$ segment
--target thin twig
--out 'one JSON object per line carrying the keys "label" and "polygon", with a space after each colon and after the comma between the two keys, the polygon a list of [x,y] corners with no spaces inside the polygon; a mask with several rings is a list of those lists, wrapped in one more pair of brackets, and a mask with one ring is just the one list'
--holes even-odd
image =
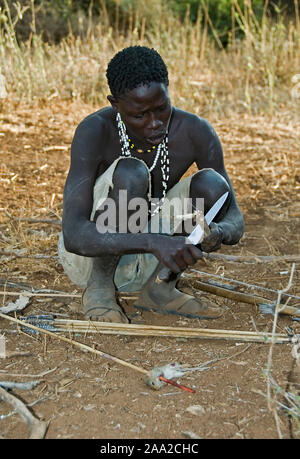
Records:
{"label": "thin twig", "polygon": [[32,414],[23,402],[11,394],[1,387],[0,388],[0,399],[13,406],[14,408],[28,426],[30,430],[30,439],[42,439],[45,435],[48,427],[48,423],[44,421],[41,421],[34,417]]}
{"label": "thin twig", "polygon": [[[278,432],[280,438],[283,438],[280,430],[278,417],[277,412],[275,407],[271,405],[272,400],[271,397],[271,370],[273,354],[274,344],[274,339],[272,339],[268,356],[266,373],[267,379],[267,391],[268,409],[273,413]],[[275,336],[279,314],[285,306],[281,304],[281,300],[282,294],[286,292],[291,288],[295,269],[295,264],[293,264],[291,270],[290,277],[287,285],[283,290],[278,290],[278,294],[277,303],[275,307],[273,323],[272,330],[272,336]]]}
{"label": "thin twig", "polygon": [[71,147],[67,146],[64,146],[66,145],[61,146],[54,145],[52,146],[44,147],[43,150],[45,152],[54,150],[59,151],[66,151]]}
{"label": "thin twig", "polygon": [[68,292],[64,292],[52,289],[45,289],[35,288],[32,286],[28,284],[22,282],[10,281],[2,279],[0,279],[0,286],[5,286],[5,288],[21,288],[27,290],[32,293],[49,293],[68,294]]}
{"label": "thin twig", "polygon": [[23,377],[38,378],[43,378],[44,376],[49,374],[57,370],[58,367],[55,367],[55,368],[48,370],[36,375],[30,374],[25,374],[11,373],[7,373],[7,371],[5,370],[0,370],[0,373],[5,373],[5,376],[20,377],[25,378]]}
{"label": "thin twig", "polygon": [[17,292],[15,291],[0,291],[0,295],[9,296],[18,296],[23,295],[21,296],[36,297],[45,297],[43,298],[50,297],[56,297],[77,298],[81,298],[81,294],[55,293],[36,293],[28,291]]}
{"label": "thin twig", "polygon": [[34,355],[30,352],[20,351],[21,352],[15,351],[7,351],[6,350],[5,355],[6,360],[7,358],[24,357],[31,357]]}
{"label": "thin twig", "polygon": [[[39,290],[38,288],[36,291],[24,291],[20,292],[12,291],[0,291],[0,295],[9,296],[19,296],[21,293],[23,296],[34,297],[44,297],[44,298],[48,297],[53,298],[57,297],[74,298],[81,298],[82,295],[80,294],[71,293],[55,291],[48,291],[42,292],[43,289]],[[139,297],[135,294],[125,293],[121,293],[120,296],[121,299],[136,299]]]}
{"label": "thin twig", "polygon": [[[221,287],[207,283],[199,281],[200,280],[194,280],[195,283],[200,290],[219,296],[225,297],[234,301],[242,302],[255,305],[264,304],[270,305],[271,309],[275,308],[274,302],[266,298],[251,294],[240,292],[233,291],[226,288]],[[280,313],[290,315],[299,315],[300,310],[296,307],[288,306],[285,305],[280,311]]]}
{"label": "thin twig", "polygon": [[[219,279],[223,281],[227,281],[234,284],[243,286],[248,288],[261,290],[264,291],[278,294],[278,291],[270,288],[264,287],[260,285],[256,285],[248,283],[235,279],[233,279],[223,276],[198,270],[193,268],[189,268],[189,271],[192,272],[209,277],[213,277]],[[283,296],[285,296],[293,298],[298,299],[300,300],[300,297],[298,296],[287,293],[283,293],[282,297]],[[192,278],[197,279],[196,277],[191,274],[184,273],[182,277],[188,277]]]}
{"label": "thin twig", "polygon": [[40,254],[27,255],[20,253],[18,253],[14,251],[0,250],[0,256],[6,257],[10,256],[16,258],[21,258],[40,259],[49,259],[58,260],[59,257],[57,256],[46,255]]}
{"label": "thin twig", "polygon": [[12,220],[16,221],[32,223],[44,223],[56,225],[60,225],[62,224],[61,220],[45,219],[40,219],[20,217],[16,217],[12,215],[5,209],[4,210],[5,214]]}
{"label": "thin twig", "polygon": [[287,262],[300,262],[300,255],[293,255],[271,256],[236,256],[223,254],[213,253],[207,253],[203,252],[203,256],[205,259],[218,260],[230,261],[234,262],[249,263],[262,263],[286,261]]}
{"label": "thin twig", "polygon": [[[49,397],[50,396],[45,396],[41,398],[34,401],[30,403],[26,404],[26,407],[32,407],[37,404],[43,401],[48,399]],[[5,415],[0,415],[0,420],[3,420],[17,413],[17,411],[15,410]]]}

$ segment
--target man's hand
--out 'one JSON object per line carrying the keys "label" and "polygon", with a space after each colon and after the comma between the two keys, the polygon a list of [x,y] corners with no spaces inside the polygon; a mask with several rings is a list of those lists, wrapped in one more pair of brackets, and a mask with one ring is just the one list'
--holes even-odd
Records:
{"label": "man's hand", "polygon": [[194,245],[187,242],[187,238],[183,236],[166,236],[167,239],[160,239],[159,243],[156,243],[154,248],[153,248],[152,252],[157,258],[161,262],[173,272],[178,274],[187,268],[187,267],[196,263],[198,259],[202,258],[202,252],[199,248]]}
{"label": "man's hand", "polygon": [[210,229],[210,233],[203,240],[199,245],[202,251],[205,252],[209,252],[220,250],[224,235],[222,228],[217,224],[218,223],[212,222],[209,227]]}

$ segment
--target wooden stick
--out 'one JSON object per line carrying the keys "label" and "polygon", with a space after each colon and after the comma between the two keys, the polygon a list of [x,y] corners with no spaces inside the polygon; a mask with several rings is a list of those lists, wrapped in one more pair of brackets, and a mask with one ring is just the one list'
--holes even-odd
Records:
{"label": "wooden stick", "polygon": [[40,333],[45,334],[57,339],[78,347],[81,349],[88,351],[101,356],[105,358],[140,372],[144,374],[148,374],[148,371],[142,368],[136,366],[128,362],[122,360],[114,356],[108,354],[79,342],[73,340],[44,329],[33,325],[28,323],[25,324],[24,321],[8,316],[4,314],[0,313],[0,317],[7,320],[11,321],[23,326],[25,325],[27,327],[40,332]]}
{"label": "wooden stick", "polygon": [[44,146],[43,151],[46,152],[53,150],[60,151],[65,151],[69,150],[70,147],[69,146],[61,145],[53,145],[55,146],[51,146],[45,147]]}
{"label": "wooden stick", "polygon": [[25,218],[16,218],[14,219],[21,222],[36,223],[43,223],[55,225],[61,226],[62,222],[60,220],[48,219],[43,219]]}
{"label": "wooden stick", "polygon": [[23,288],[23,289],[31,291],[32,289],[33,288],[29,285],[25,283],[19,282],[14,281],[14,282],[2,279],[0,279],[0,286],[4,286],[7,288],[19,288],[17,289]]}
{"label": "wooden stick", "polygon": [[291,262],[300,262],[300,255],[294,255],[272,256],[236,256],[223,254],[213,253],[207,253],[203,252],[203,256],[205,259],[216,260],[220,260],[236,262],[249,263],[272,262],[278,262],[282,261]]}
{"label": "wooden stick", "polygon": [[[38,297],[48,297],[53,298],[51,297],[72,298],[81,298],[82,294],[75,294],[62,292],[60,293],[46,293],[48,292],[42,293],[38,293],[27,291],[18,292],[14,291],[0,291],[0,295],[7,296],[18,296],[23,295],[21,296]],[[138,297],[137,295],[133,295],[129,293],[125,293],[120,295],[121,300],[122,299],[137,299]],[[1,312],[1,308],[0,306],[0,310]]]}
{"label": "wooden stick", "polygon": [[61,224],[62,224],[60,220],[48,219],[41,219],[27,218],[13,217],[11,216],[12,219],[16,221],[22,222],[35,223],[43,223],[57,225],[61,226]]}
{"label": "wooden stick", "polygon": [[[274,306],[275,310],[275,304],[270,300],[265,298],[250,294],[239,292],[234,291],[207,283],[196,280],[194,280],[200,290],[204,291],[236,301],[238,301],[250,304],[258,305],[262,303],[265,304],[269,304],[270,306]],[[300,309],[295,307],[289,306],[285,306],[281,309],[280,313],[288,315],[300,315]]]}
{"label": "wooden stick", "polygon": [[48,423],[44,421],[41,421],[34,417],[32,414],[22,401],[18,399],[14,396],[1,387],[0,388],[0,399],[13,406],[13,407],[27,424],[30,430],[30,439],[42,439],[45,435],[48,427]]}
{"label": "wooden stick", "polygon": [[7,257],[9,256],[17,258],[22,258],[41,259],[50,259],[57,260],[58,258],[58,256],[45,255],[42,254],[28,255],[19,254],[13,251],[9,251],[3,250],[5,251],[0,251],[0,256]]}
{"label": "wooden stick", "polygon": [[[223,330],[194,328],[158,326],[150,325],[125,324],[117,323],[108,323],[96,321],[61,319],[45,320],[40,319],[40,324],[49,325],[53,327],[55,331],[64,331],[73,332],[109,334],[118,335],[143,336],[155,336],[181,338],[223,339],[239,341],[266,343],[272,341],[272,334],[263,332]],[[275,336],[276,343],[283,343],[291,341],[289,337],[283,334],[279,334]],[[23,326],[26,327],[28,322],[22,321]]]}
{"label": "wooden stick", "polygon": [[15,291],[0,291],[0,295],[9,296],[18,296],[23,295],[21,296],[38,297],[57,297],[76,298],[81,298],[82,294],[56,293],[36,293],[28,291],[17,292]]}
{"label": "wooden stick", "polygon": [[6,210],[4,210],[5,214],[11,219],[16,221],[32,223],[44,223],[57,225],[61,226],[62,223],[61,220],[48,219],[44,219],[36,218],[38,219],[33,218],[17,217],[16,217],[12,215]]}
{"label": "wooden stick", "polygon": [[[212,277],[218,279],[223,282],[227,281],[234,284],[234,288],[239,285],[252,289],[255,289],[264,291],[277,294],[276,295],[277,297],[278,293],[278,290],[275,290],[270,288],[244,282],[239,280],[226,277],[207,272],[201,271],[193,268],[189,268],[189,272],[193,273],[200,274],[200,276]],[[197,278],[195,275],[188,273],[184,272],[182,275],[182,278],[187,278],[199,280],[199,275]],[[300,300],[300,297],[286,292],[282,296],[298,299]]]}

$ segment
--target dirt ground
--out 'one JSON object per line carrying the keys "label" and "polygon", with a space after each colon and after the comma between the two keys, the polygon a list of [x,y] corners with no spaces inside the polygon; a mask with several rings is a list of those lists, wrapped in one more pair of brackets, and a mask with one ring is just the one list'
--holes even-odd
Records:
{"label": "dirt ground", "polygon": [[[195,389],[194,395],[167,384],[160,391],[153,391],[146,385],[142,374],[52,338],[31,335],[18,331],[15,324],[0,318],[0,330],[6,339],[7,358],[0,358],[0,380],[24,382],[39,380],[39,384],[31,391],[13,390],[13,394],[29,405],[35,416],[50,423],[45,438],[151,439],[174,439],[195,438],[220,439],[300,438],[299,425],[280,404],[289,405],[282,393],[272,393],[271,411],[267,398],[267,380],[265,375],[270,349],[269,344],[203,339],[190,340],[177,338],[139,337],[77,334],[72,338],[146,369],[172,362],[180,362],[192,367],[210,361],[206,370],[181,377],[179,382]],[[93,109],[88,105],[52,102],[39,107],[19,106],[0,113],[0,208],[1,291],[22,291],[5,282],[23,283],[38,289],[51,289],[77,294],[81,291],[69,281],[56,259],[59,225],[30,221],[30,219],[57,219],[61,217],[63,187],[69,165],[69,148],[76,124]],[[299,122],[283,111],[272,118],[237,115],[225,120],[210,119],[223,143],[226,166],[235,188],[238,200],[245,217],[246,229],[242,241],[235,247],[222,247],[220,253],[234,255],[299,255],[300,213],[299,155],[300,139]],[[210,295],[224,310],[224,316],[213,321],[192,320],[135,310],[132,299],[121,300],[132,323],[250,331],[272,331],[273,315],[263,314],[257,306]],[[195,269],[218,276],[210,278],[226,285],[225,277],[271,290],[252,289],[239,285],[236,290],[256,294],[275,301],[276,291],[288,285],[292,262],[247,263],[219,260],[199,262]],[[274,344],[271,371],[272,378],[281,390],[299,395],[300,380],[296,360],[292,354],[292,344]],[[39,298],[35,297],[21,314],[55,314],[61,318],[82,319],[78,298]],[[5,438],[28,438],[29,430],[18,414],[9,415],[13,408],[0,401],[0,435]],[[276,332],[300,333],[300,323],[285,315],[280,315]],[[300,297],[300,271],[297,263],[289,293]],[[18,297],[0,295],[4,306]],[[299,299],[290,297],[289,305],[299,305]],[[209,277],[198,274],[201,280],[208,281]],[[38,254],[54,258],[33,258]],[[188,288],[186,280],[182,287]]]}

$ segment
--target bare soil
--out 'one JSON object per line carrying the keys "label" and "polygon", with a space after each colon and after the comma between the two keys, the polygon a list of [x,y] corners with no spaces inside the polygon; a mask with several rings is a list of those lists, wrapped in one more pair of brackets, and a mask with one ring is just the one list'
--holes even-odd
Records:
{"label": "bare soil", "polygon": [[[52,338],[37,337],[18,331],[14,324],[0,319],[0,329],[6,338],[7,358],[0,359],[0,381],[41,381],[32,391],[15,390],[11,392],[27,404],[37,401],[30,409],[38,418],[49,422],[46,438],[128,439],[239,438],[299,438],[299,424],[277,402],[288,405],[282,394],[273,395],[272,412],[267,399],[267,380],[264,372],[267,366],[270,344],[264,344],[218,340],[86,335],[78,335],[73,338],[146,369],[178,361],[192,367],[212,360],[207,370],[180,377],[180,382],[195,389],[194,395],[167,384],[157,392],[146,386],[141,374]],[[69,149],[76,124],[94,108],[78,103],[51,102],[42,106],[19,106],[4,110],[0,116],[0,198],[1,290],[18,291],[2,284],[6,281],[26,283],[35,288],[45,288],[75,293],[82,293],[69,280],[55,258],[38,259],[33,256],[39,254],[56,257],[60,225],[23,221],[17,219],[57,219],[61,217],[63,188],[69,166]],[[235,247],[223,246],[220,253],[235,255],[299,255],[300,208],[299,203],[299,122],[283,112],[272,118],[235,115],[226,120],[210,119],[223,143],[226,166],[235,188],[238,200],[245,217],[246,230],[241,242]],[[123,300],[123,306],[133,323],[235,330],[272,331],[273,316],[263,314],[257,306],[210,295],[224,310],[224,316],[213,321],[192,320],[148,312],[136,312],[130,299]],[[195,266],[198,270],[277,291],[287,285],[292,263],[283,262],[259,263],[243,263],[219,261],[201,261]],[[295,359],[292,355],[292,344],[276,344],[273,349],[271,375],[282,390],[299,395],[300,380]],[[21,315],[52,313],[64,318],[82,319],[79,299],[33,298]],[[19,415],[15,414],[0,420],[0,436],[7,438],[28,438],[28,428]],[[300,324],[289,316],[280,315],[276,331],[299,333]],[[253,290],[238,285],[237,291],[251,292],[276,301],[276,292]],[[296,267],[290,294],[300,296],[299,263]],[[0,401],[0,416],[12,412],[12,407]],[[17,298],[2,295],[4,305]],[[299,299],[290,298],[289,305],[299,305]],[[196,414],[190,413],[188,407],[199,406]],[[204,282],[209,277],[198,275]],[[9,355],[23,352],[29,355]],[[275,410],[279,420],[276,425]]]}

